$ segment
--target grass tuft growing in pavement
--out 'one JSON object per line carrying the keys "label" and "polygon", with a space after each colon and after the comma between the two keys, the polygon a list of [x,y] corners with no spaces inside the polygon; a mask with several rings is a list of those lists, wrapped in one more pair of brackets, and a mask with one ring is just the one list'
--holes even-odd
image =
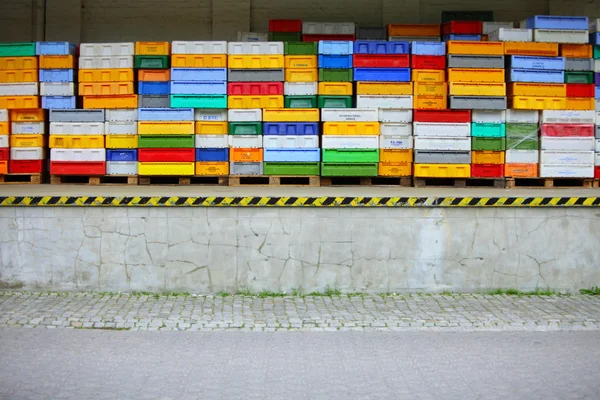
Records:
{"label": "grass tuft growing in pavement", "polygon": [[225,291],[220,291],[216,293],[216,296],[221,297],[226,297],[230,296],[230,293]]}
{"label": "grass tuft growing in pavement", "polygon": [[491,295],[498,295],[517,296],[521,297],[542,296],[547,296],[566,295],[555,291],[549,288],[544,289],[538,288],[532,291],[521,291],[517,289],[510,288],[508,289],[495,289],[487,292],[484,294]]}
{"label": "grass tuft growing in pavement", "polygon": [[580,290],[580,294],[587,295],[600,295],[600,287],[598,286],[596,286],[589,289],[582,289]]}
{"label": "grass tuft growing in pavement", "polygon": [[264,290],[257,294],[257,297],[262,298],[284,297],[288,295],[284,292],[275,292]]}
{"label": "grass tuft growing in pavement", "polygon": [[326,297],[341,296],[342,294],[341,290],[337,288],[333,288],[329,286],[326,286],[325,291],[321,292],[316,291],[309,294],[309,296],[318,297]]}

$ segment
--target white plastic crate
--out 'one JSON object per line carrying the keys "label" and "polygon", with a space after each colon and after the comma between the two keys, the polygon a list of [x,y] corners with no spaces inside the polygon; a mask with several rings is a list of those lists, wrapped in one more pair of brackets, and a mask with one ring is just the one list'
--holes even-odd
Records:
{"label": "white plastic crate", "polygon": [[505,162],[508,164],[535,164],[539,163],[539,150],[507,150],[505,156]]}
{"label": "white plastic crate", "polygon": [[539,29],[534,29],[534,42],[547,42],[564,43],[583,44],[588,43],[589,39],[589,34],[587,30],[561,30]]}
{"label": "white plastic crate", "polygon": [[471,137],[414,137],[414,148],[418,150],[438,150],[461,151],[471,151]]}
{"label": "white plastic crate", "polygon": [[378,110],[378,120],[381,122],[413,122],[413,109],[404,109],[382,108]]}
{"label": "white plastic crate", "polygon": [[133,56],[135,53],[135,44],[132,42],[123,42],[121,43],[84,43],[80,44],[79,53],[81,57],[102,57],[125,56]]}
{"label": "white plastic crate", "polygon": [[227,47],[229,55],[284,55],[284,46],[283,42],[229,42]]}
{"label": "white plastic crate", "polygon": [[129,69],[134,68],[134,56],[110,56],[108,57],[79,57],[79,69]]}
{"label": "white plastic crate", "polygon": [[413,124],[405,122],[387,122],[383,123],[380,123],[380,135],[385,136],[411,136],[413,132]]}
{"label": "white plastic crate", "polygon": [[268,34],[266,33],[250,32],[238,32],[237,34],[237,38],[238,42],[267,42],[268,40]]}
{"label": "white plastic crate", "polygon": [[521,110],[508,109],[506,112],[506,123],[539,123],[539,112],[536,110]]}
{"label": "white plastic crate", "polygon": [[370,149],[379,148],[379,136],[375,135],[371,136],[345,135],[324,135],[322,138],[322,148],[325,149],[361,148],[366,149]]}
{"label": "white plastic crate", "polygon": [[134,161],[122,162],[114,162],[108,161],[110,162],[106,162],[106,173],[109,175],[138,175],[138,162]]}
{"label": "white plastic crate", "polygon": [[228,110],[224,109],[195,109],[194,114],[195,112],[195,121],[203,121],[222,122],[228,120]]}
{"label": "white plastic crate", "polygon": [[540,162],[543,164],[594,164],[595,159],[594,155],[595,155],[594,151],[541,151]]}
{"label": "white plastic crate", "polygon": [[354,35],[356,27],[354,22],[343,22],[339,23],[333,22],[303,22],[302,27],[302,34],[308,34],[325,35],[329,34],[342,35]]}
{"label": "white plastic crate", "polygon": [[104,129],[105,131],[104,123],[99,122],[97,123],[84,123],[50,122],[49,132],[50,134],[63,135],[104,135]]}
{"label": "white plastic crate", "polygon": [[195,135],[195,148],[229,148],[229,142],[228,135]]}
{"label": "white plastic crate", "polygon": [[471,123],[441,123],[419,122],[414,122],[413,125],[414,136],[423,137],[471,137]]}
{"label": "white plastic crate", "polygon": [[45,126],[44,122],[12,122],[11,127],[11,134],[45,134]]}
{"label": "white plastic crate", "polygon": [[599,125],[600,125],[600,111],[597,111],[596,114],[596,123],[594,124]]}
{"label": "white plastic crate", "polygon": [[357,108],[382,108],[405,109],[413,109],[413,96],[397,96],[375,95],[357,95]]}
{"label": "white plastic crate", "polygon": [[592,164],[583,165],[569,164],[540,164],[540,177],[545,178],[559,177],[566,178],[594,178],[594,165]]}
{"label": "white plastic crate", "polygon": [[108,122],[118,122],[137,121],[138,117],[138,109],[106,109],[105,114],[105,120]]}
{"label": "white plastic crate", "polygon": [[0,135],[0,148],[5,148],[9,147],[9,135]]}
{"label": "white plastic crate", "polygon": [[596,152],[595,155],[595,166],[600,166],[600,152]]}
{"label": "white plastic crate", "polygon": [[287,95],[318,95],[318,82],[284,82],[284,94]]}
{"label": "white plastic crate", "polygon": [[485,36],[485,34],[489,34],[502,28],[505,28],[510,29],[514,28],[514,23],[512,22],[500,22],[484,21],[482,24],[482,32]]}
{"label": "white plastic crate", "polygon": [[506,42],[504,41],[525,42],[533,42],[533,30],[529,29],[517,29],[501,28],[488,34],[488,41],[499,41]]}
{"label": "white plastic crate", "polygon": [[45,157],[45,153],[44,148],[40,147],[10,147],[10,160],[43,160]]}
{"label": "white plastic crate", "polygon": [[263,137],[263,147],[275,149],[280,148],[294,148],[298,149],[319,148],[319,136],[313,135],[291,135],[279,136],[271,135],[267,135]]}
{"label": "white plastic crate", "polygon": [[263,148],[263,135],[228,135],[229,139],[229,143],[230,147],[235,148]]}
{"label": "white plastic crate", "polygon": [[589,32],[592,33],[598,32],[598,28],[600,27],[600,18],[596,18],[598,19],[590,19],[589,24]]}
{"label": "white plastic crate", "polygon": [[73,82],[40,82],[40,95],[45,96],[75,96],[75,86]]}
{"label": "white plastic crate", "polygon": [[321,122],[374,122],[378,121],[378,110],[371,108],[360,109],[358,108],[353,109],[351,108],[338,109],[324,108],[321,111]]}
{"label": "white plastic crate", "polygon": [[0,83],[0,96],[37,96],[39,92],[37,82],[19,82],[15,83]]}
{"label": "white plastic crate", "polygon": [[542,123],[555,124],[570,124],[568,123],[577,124],[595,124],[596,112],[592,111],[564,110],[543,110],[542,113]]}
{"label": "white plastic crate", "polygon": [[107,135],[136,135],[138,131],[138,125],[136,121],[114,121],[110,122],[105,122],[105,129],[104,133]]}
{"label": "white plastic crate", "polygon": [[8,110],[4,109],[0,109],[0,122],[8,122],[9,120],[9,114]]}
{"label": "white plastic crate", "polygon": [[542,136],[540,140],[541,150],[566,151],[566,150],[575,151],[594,151],[596,146],[595,139],[594,137],[552,137]]}
{"label": "white plastic crate", "polygon": [[594,60],[594,72],[599,73],[600,73],[600,60]]}
{"label": "white plastic crate", "polygon": [[230,109],[226,112],[228,112],[228,120],[231,122],[262,122],[262,109]]}
{"label": "white plastic crate", "polygon": [[193,55],[200,54],[227,54],[227,41],[173,41],[171,47],[171,54],[189,54]]}
{"label": "white plastic crate", "polygon": [[596,111],[600,111],[600,99],[596,99],[595,104],[595,109]]}
{"label": "white plastic crate", "polygon": [[379,136],[379,147],[383,149],[412,149],[414,146],[414,138],[411,136]]}
{"label": "white plastic crate", "polygon": [[526,19],[519,22],[519,28],[522,29],[527,29],[527,21]]}
{"label": "white plastic crate", "polygon": [[596,152],[600,152],[600,139],[596,139],[595,146],[595,150]]}
{"label": "white plastic crate", "polygon": [[51,161],[74,162],[104,162],[106,159],[106,151],[104,148],[92,149],[68,149],[52,148],[50,156]]}
{"label": "white plastic crate", "polygon": [[506,110],[472,110],[472,123],[506,123]]}

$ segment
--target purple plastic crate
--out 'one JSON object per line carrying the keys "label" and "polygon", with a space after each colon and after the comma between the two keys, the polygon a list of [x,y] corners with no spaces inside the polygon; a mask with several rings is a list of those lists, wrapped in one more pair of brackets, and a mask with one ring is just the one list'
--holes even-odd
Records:
{"label": "purple plastic crate", "polygon": [[354,41],[354,54],[409,54],[410,50],[410,43],[401,41],[395,42],[383,41],[365,40]]}
{"label": "purple plastic crate", "polygon": [[594,79],[595,83],[596,86],[600,86],[600,73],[596,73],[594,74],[595,80]]}

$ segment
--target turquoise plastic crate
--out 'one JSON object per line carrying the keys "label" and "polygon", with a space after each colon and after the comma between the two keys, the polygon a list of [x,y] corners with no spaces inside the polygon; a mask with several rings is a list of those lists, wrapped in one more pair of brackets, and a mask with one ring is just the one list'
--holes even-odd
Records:
{"label": "turquoise plastic crate", "polygon": [[170,102],[171,108],[190,108],[213,109],[223,109],[227,108],[227,95],[171,95]]}
{"label": "turquoise plastic crate", "polygon": [[27,57],[36,55],[36,47],[35,42],[26,42],[22,43],[0,43],[0,57]]}
{"label": "turquoise plastic crate", "polygon": [[471,132],[472,137],[506,137],[506,125],[502,123],[472,123]]}

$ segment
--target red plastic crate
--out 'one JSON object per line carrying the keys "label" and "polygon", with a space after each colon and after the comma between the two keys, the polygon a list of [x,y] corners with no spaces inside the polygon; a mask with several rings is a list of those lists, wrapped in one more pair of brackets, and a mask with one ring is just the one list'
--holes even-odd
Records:
{"label": "red plastic crate", "polygon": [[595,169],[595,175],[593,176],[597,179],[600,179],[600,166],[596,166]]}
{"label": "red plastic crate", "polygon": [[138,162],[191,162],[195,161],[195,149],[192,148],[188,149],[176,149],[163,148],[159,149],[138,149]]}
{"label": "red plastic crate", "polygon": [[283,82],[265,82],[261,83],[257,82],[233,82],[228,84],[228,95],[284,95],[284,87]]}
{"label": "red plastic crate", "polygon": [[441,70],[446,69],[446,56],[441,56],[419,55],[412,55],[411,68],[418,69]]}
{"label": "red plastic crate", "polygon": [[450,21],[442,24],[442,35],[457,34],[482,34],[483,29],[481,21]]}
{"label": "red plastic crate", "polygon": [[466,123],[471,122],[471,110],[449,110],[451,109],[443,110],[428,110],[414,109],[413,121],[416,122],[459,123]]}
{"label": "red plastic crate", "polygon": [[281,32],[297,33],[302,32],[302,20],[280,19],[274,20],[269,20],[269,32],[276,32],[283,33]]}
{"label": "red plastic crate", "polygon": [[379,68],[409,68],[410,64],[410,55],[406,54],[389,55],[383,54],[379,54],[375,55],[371,54],[357,54],[353,56],[353,66],[356,67]]}
{"label": "red plastic crate", "polygon": [[0,161],[4,161],[9,160],[9,148],[0,148]]}
{"label": "red plastic crate", "polygon": [[471,164],[471,178],[504,178],[504,164]]}
{"label": "red plastic crate", "polygon": [[566,84],[566,97],[595,97],[595,84]]}
{"label": "red plastic crate", "polygon": [[82,175],[97,176],[106,174],[106,167],[105,162],[64,162],[50,161],[50,175]]}
{"label": "red plastic crate", "polygon": [[541,132],[542,132],[542,136],[555,137],[593,137],[595,134],[595,125],[581,124],[543,124]]}
{"label": "red plastic crate", "polygon": [[10,160],[8,164],[9,168],[9,173],[14,174],[21,174],[19,173],[25,174],[29,173],[34,174],[42,173],[43,169],[43,160]]}
{"label": "red plastic crate", "polygon": [[355,35],[331,35],[309,34],[304,34],[301,39],[305,42],[317,42],[322,40],[335,41],[355,41]]}

